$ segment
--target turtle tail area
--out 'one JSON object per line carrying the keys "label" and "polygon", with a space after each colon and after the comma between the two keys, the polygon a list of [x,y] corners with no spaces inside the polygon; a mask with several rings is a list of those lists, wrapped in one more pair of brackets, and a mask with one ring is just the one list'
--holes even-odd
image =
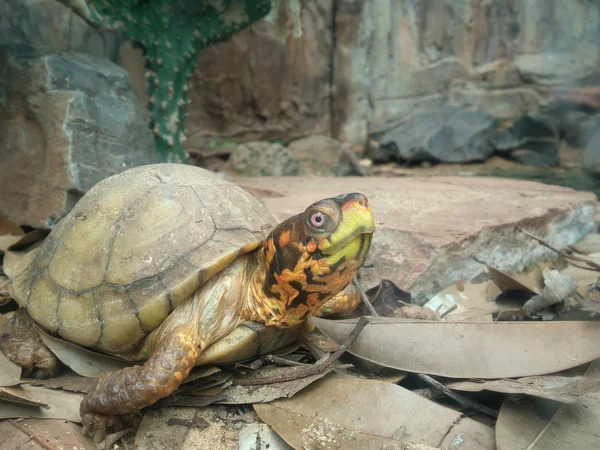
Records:
{"label": "turtle tail area", "polygon": [[0,326],[0,349],[9,360],[22,367],[23,375],[41,379],[46,378],[50,378],[56,375],[58,366],[57,358],[55,356],[42,341],[38,333],[32,320],[23,308],[17,310],[7,322]]}

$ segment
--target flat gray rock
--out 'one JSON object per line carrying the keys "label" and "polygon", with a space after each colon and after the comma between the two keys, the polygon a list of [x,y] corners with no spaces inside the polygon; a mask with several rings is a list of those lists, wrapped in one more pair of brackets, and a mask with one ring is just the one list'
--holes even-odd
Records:
{"label": "flat gray rock", "polygon": [[412,162],[431,161],[436,162],[459,163],[485,160],[495,151],[491,141],[495,135],[498,123],[494,117],[486,112],[450,106],[439,106],[413,116],[387,131],[372,134],[372,138],[378,141],[380,146],[376,153],[368,155],[373,160],[392,160]]}

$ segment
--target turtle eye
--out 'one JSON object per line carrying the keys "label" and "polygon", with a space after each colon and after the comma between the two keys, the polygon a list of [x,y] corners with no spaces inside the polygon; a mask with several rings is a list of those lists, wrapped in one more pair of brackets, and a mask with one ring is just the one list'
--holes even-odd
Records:
{"label": "turtle eye", "polygon": [[326,220],[326,216],[322,213],[320,212],[316,212],[311,216],[310,220],[312,225],[316,228],[323,228],[323,224],[324,225]]}

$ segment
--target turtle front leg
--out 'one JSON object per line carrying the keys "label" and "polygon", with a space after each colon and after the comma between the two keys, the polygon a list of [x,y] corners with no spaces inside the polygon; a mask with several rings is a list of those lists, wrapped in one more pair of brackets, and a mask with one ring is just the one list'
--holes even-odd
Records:
{"label": "turtle front leg", "polygon": [[193,329],[185,328],[179,328],[163,340],[161,346],[156,349],[144,365],[125,368],[100,378],[97,383],[88,393],[81,403],[80,409],[83,425],[83,435],[93,430],[96,440],[102,439],[106,428],[117,428],[121,426],[121,418],[129,418],[140,409],[152,404],[176,390],[192,369],[199,355],[197,334]]}
{"label": "turtle front leg", "polygon": [[24,309],[20,308],[14,314],[4,325],[0,326],[0,349],[6,356],[10,360],[23,368],[23,375],[41,379],[50,378],[56,375],[58,366],[56,357],[43,342],[40,337],[31,318]]}
{"label": "turtle front leg", "polygon": [[335,314],[348,313],[352,311],[358,307],[361,301],[361,293],[358,287],[351,283],[348,286],[321,306],[313,315],[319,317]]}

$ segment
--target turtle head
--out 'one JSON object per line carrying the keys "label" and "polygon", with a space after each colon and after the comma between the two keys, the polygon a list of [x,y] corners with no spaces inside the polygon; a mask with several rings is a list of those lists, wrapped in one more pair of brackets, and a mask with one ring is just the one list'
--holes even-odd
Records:
{"label": "turtle head", "polygon": [[291,326],[301,322],[349,284],[357,271],[364,263],[369,250],[375,226],[373,216],[367,199],[363,194],[351,193],[318,201],[311,205],[302,213],[296,215],[277,225],[267,238],[260,256],[260,264],[254,279],[254,300],[264,306],[258,317],[254,316],[252,320],[260,320],[268,325]]}

